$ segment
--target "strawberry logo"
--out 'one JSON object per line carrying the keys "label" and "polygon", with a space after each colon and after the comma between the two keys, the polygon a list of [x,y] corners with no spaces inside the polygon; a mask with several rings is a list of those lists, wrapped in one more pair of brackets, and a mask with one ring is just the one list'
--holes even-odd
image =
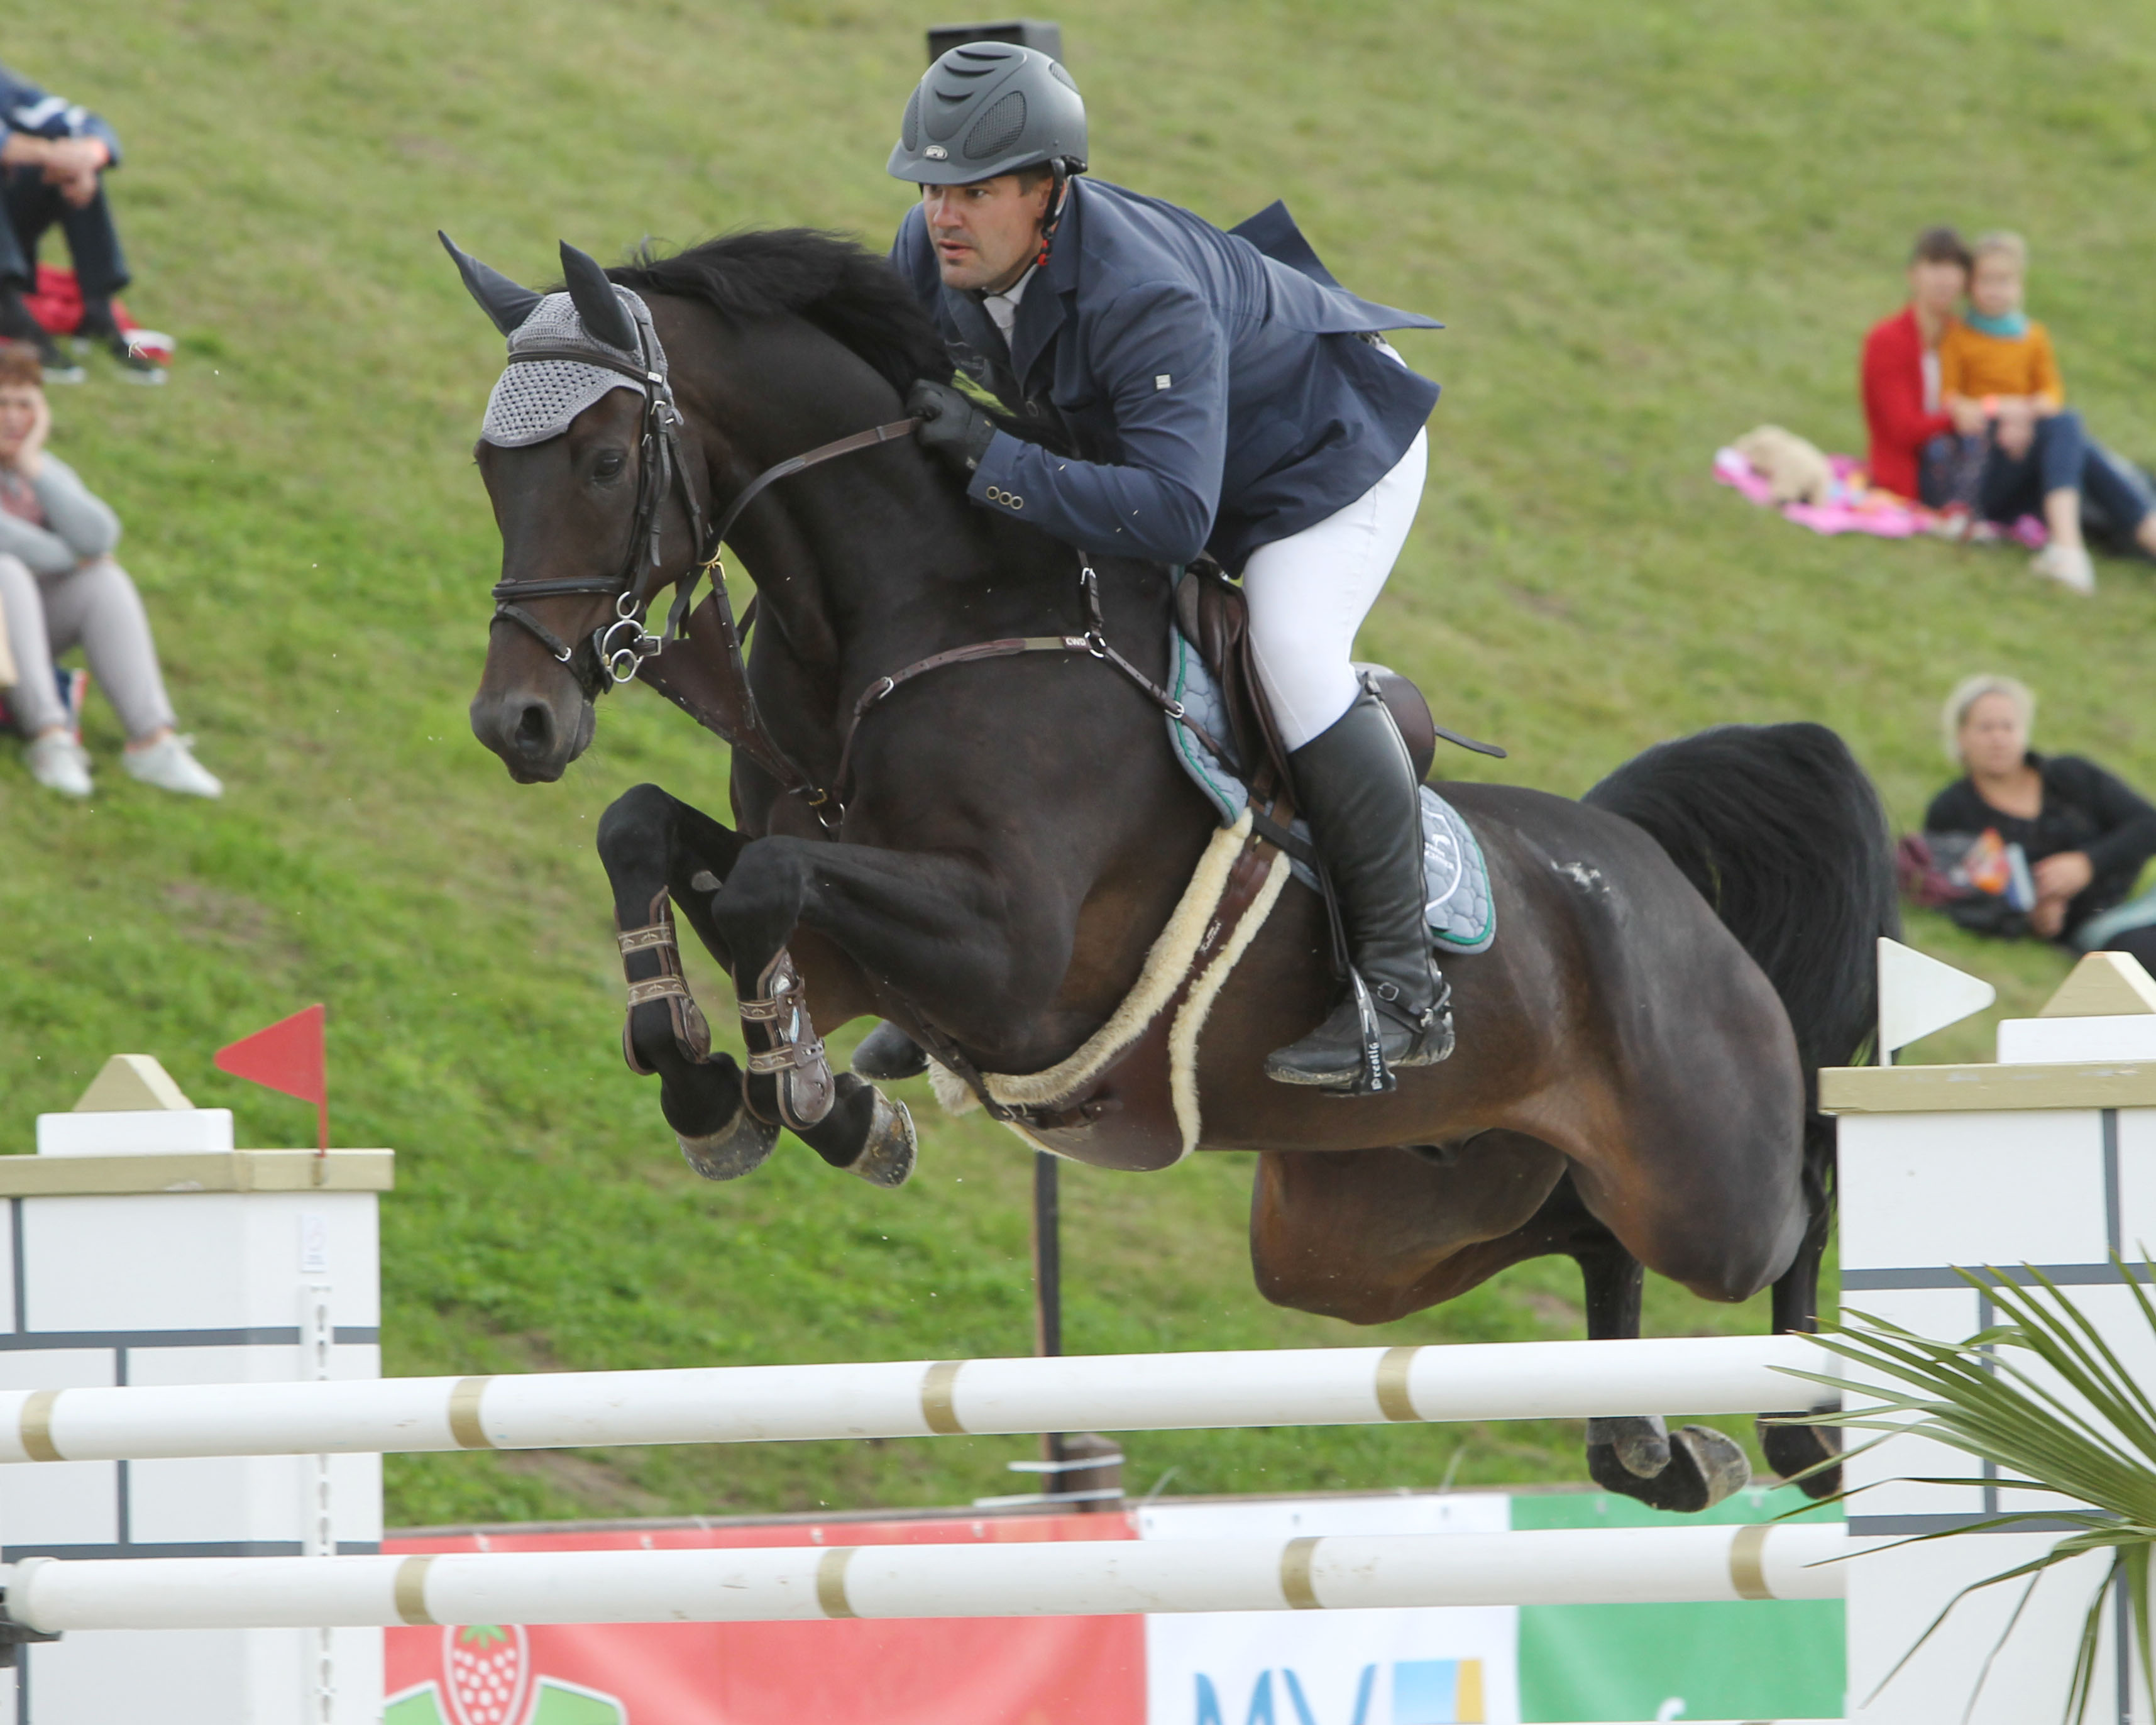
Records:
{"label": "strawberry logo", "polygon": [[450,1712],[455,1725],[522,1725],[532,1682],[527,1633],[521,1626],[476,1625],[446,1628],[444,1634],[443,1662]]}

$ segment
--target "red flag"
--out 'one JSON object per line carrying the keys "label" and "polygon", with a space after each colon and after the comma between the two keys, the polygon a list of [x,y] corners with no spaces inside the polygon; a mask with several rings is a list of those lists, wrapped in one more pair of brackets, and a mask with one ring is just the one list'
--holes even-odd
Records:
{"label": "red flag", "polygon": [[326,1007],[316,1004],[217,1051],[213,1062],[218,1070],[318,1105],[318,1149],[325,1153],[329,1145],[325,1042]]}

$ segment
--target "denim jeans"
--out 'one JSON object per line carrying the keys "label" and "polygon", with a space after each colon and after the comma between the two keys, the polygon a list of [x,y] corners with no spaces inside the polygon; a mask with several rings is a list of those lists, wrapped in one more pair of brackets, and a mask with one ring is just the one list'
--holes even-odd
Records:
{"label": "denim jeans", "polygon": [[88,299],[107,298],[129,285],[130,277],[100,175],[98,191],[89,204],[79,208],[67,203],[58,187],[44,183],[40,167],[24,165],[5,172],[3,221],[0,221],[0,285],[26,292],[34,290],[38,250],[44,236],[54,224],[61,228],[82,293]]}
{"label": "denim jeans", "polygon": [[2098,507],[2122,535],[2130,535],[2156,503],[2142,476],[2088,437],[2078,413],[2068,408],[2036,422],[2030,449],[2019,459],[2007,456],[1993,439],[1979,485],[1979,507],[1986,518],[2008,523],[2023,515],[2041,515],[2045,496],[2059,489],[2075,489]]}

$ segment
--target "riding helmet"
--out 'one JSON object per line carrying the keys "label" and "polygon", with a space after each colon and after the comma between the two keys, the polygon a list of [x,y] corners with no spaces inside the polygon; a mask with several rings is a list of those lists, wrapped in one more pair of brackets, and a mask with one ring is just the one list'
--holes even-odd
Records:
{"label": "riding helmet", "polygon": [[921,80],[905,110],[901,137],[886,165],[892,177],[916,184],[966,185],[1034,166],[1051,163],[1072,174],[1086,168],[1086,129],[1084,104],[1074,80],[1060,64],[1045,54],[1013,44],[983,41],[962,44],[944,54]]}

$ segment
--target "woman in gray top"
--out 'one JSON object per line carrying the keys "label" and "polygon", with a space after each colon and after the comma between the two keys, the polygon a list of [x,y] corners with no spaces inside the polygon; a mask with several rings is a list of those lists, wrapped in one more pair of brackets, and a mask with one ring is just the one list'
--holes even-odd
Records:
{"label": "woman in gray top", "polygon": [[121,720],[128,738],[122,764],[131,777],[166,790],[211,798],[222,794],[221,783],[193,759],[187,739],[177,735],[143,606],[131,580],[111,556],[121,531],[114,512],[44,446],[51,423],[37,355],[27,346],[0,346],[0,608],[18,677],[7,700],[28,741],[26,763],[38,783],[66,794],[85,798],[92,793],[88,754],[76,740],[53,671],[53,657],[79,644]]}

